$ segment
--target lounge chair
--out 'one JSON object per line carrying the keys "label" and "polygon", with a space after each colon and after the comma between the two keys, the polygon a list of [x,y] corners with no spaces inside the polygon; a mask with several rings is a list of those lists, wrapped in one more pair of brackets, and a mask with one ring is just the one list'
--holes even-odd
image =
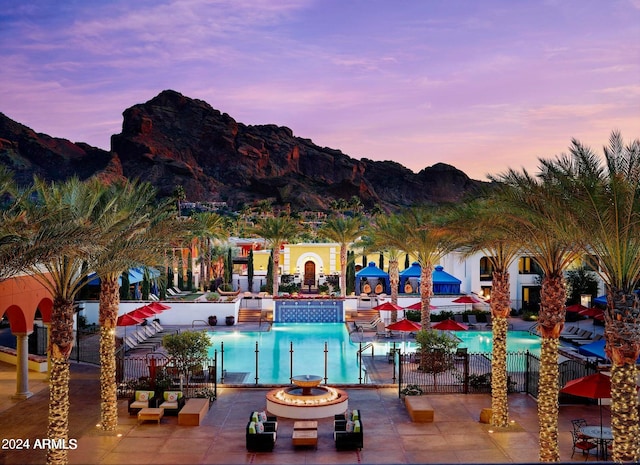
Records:
{"label": "lounge chair", "polygon": [[592,337],[593,333],[592,331],[583,330],[579,330],[576,334],[560,336],[561,339],[570,342],[574,340],[580,340],[589,339]]}
{"label": "lounge chair", "polygon": [[382,284],[378,283],[375,288],[374,293],[377,294],[381,294],[384,290]]}
{"label": "lounge chair", "polygon": [[453,315],[454,321],[455,321],[459,323],[464,323],[463,315],[461,314],[455,314]]}
{"label": "lounge chair", "polygon": [[487,324],[486,322],[486,327],[488,328],[492,328],[493,324],[492,323],[492,317],[491,313],[488,313],[486,316]]}
{"label": "lounge chair", "polygon": [[170,288],[176,295],[180,295],[187,294],[190,292],[181,290],[180,289],[174,286],[175,287]]}
{"label": "lounge chair", "polygon": [[572,340],[571,342],[575,344],[582,345],[590,344],[591,343],[602,339],[605,337],[601,334],[597,334],[592,338],[588,339],[582,339]]}
{"label": "lounge chair", "polygon": [[137,332],[132,332],[130,337],[140,346],[140,345],[144,345],[149,347],[153,350],[157,349],[158,345],[160,344],[158,340],[153,340],[146,338],[142,336]]}
{"label": "lounge chair", "polygon": [[560,333],[561,336],[568,335],[576,334],[580,329],[578,326],[571,326],[564,330]]}
{"label": "lounge chair", "polygon": [[376,332],[375,336],[378,337],[390,338],[390,332],[387,330],[385,325],[383,321],[379,320],[376,325]]}
{"label": "lounge chair", "polygon": [[468,324],[469,328],[477,328],[479,324],[477,321],[476,315],[470,314],[468,316],[467,314]]}
{"label": "lounge chair", "polygon": [[149,296],[149,300],[154,301],[158,301],[160,300],[159,297],[152,293],[150,293]]}
{"label": "lounge chair", "polygon": [[124,343],[130,350],[143,349],[148,349],[154,351],[157,347],[156,343],[146,342],[148,343],[139,342],[130,336],[125,336],[123,339]]}

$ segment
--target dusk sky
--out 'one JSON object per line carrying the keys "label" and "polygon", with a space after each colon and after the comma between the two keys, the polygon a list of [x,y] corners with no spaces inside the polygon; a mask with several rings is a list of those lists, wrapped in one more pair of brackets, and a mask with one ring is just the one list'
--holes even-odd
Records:
{"label": "dusk sky", "polygon": [[169,89],[202,100],[244,124],[275,124],[291,128],[296,136],[312,139],[315,144],[341,150],[350,157],[397,161],[416,172],[441,161],[453,165],[475,179],[524,167],[536,173],[538,157],[548,158],[566,151],[573,137],[601,153],[613,130],[620,130],[626,142],[640,137],[640,0],[421,0],[58,0],[0,0],[0,112],[38,132],[110,149],[110,136],[121,131],[123,110]]}

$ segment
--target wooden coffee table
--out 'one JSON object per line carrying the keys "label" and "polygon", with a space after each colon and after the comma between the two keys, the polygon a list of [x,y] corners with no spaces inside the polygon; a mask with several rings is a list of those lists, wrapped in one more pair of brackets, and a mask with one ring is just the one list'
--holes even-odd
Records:
{"label": "wooden coffee table", "polygon": [[160,421],[164,414],[164,408],[142,408],[138,413],[137,419],[139,423],[146,421],[157,421],[160,425]]}
{"label": "wooden coffee table", "polygon": [[293,427],[294,431],[297,430],[317,430],[318,425],[318,421],[295,421]]}
{"label": "wooden coffee table", "polygon": [[318,438],[317,433],[317,429],[307,429],[303,430],[294,430],[292,436],[292,442],[293,446],[312,446],[317,449]]}

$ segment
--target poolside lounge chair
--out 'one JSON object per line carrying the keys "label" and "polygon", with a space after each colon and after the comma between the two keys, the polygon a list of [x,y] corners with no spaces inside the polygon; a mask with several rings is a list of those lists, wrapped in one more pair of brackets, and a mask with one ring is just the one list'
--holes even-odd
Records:
{"label": "poolside lounge chair", "polygon": [[593,333],[592,331],[583,330],[579,330],[576,334],[570,335],[562,335],[559,337],[563,340],[571,342],[572,340],[588,339],[592,337]]}
{"label": "poolside lounge chair", "polygon": [[382,284],[378,283],[375,288],[374,293],[377,294],[381,294],[384,290]]}
{"label": "poolside lounge chair", "polygon": [[477,328],[479,324],[477,321],[476,315],[470,314],[468,316],[467,314],[468,324],[469,328]]}
{"label": "poolside lounge chair", "polygon": [[382,337],[389,338],[391,334],[390,333],[386,328],[384,322],[380,320],[376,323],[376,332],[375,336],[378,337]]}
{"label": "poolside lounge chair", "polygon": [[139,342],[130,336],[125,336],[123,339],[124,344],[129,350],[144,349],[155,350],[158,346],[154,343],[149,342],[145,343]]}
{"label": "poolside lounge chair", "polygon": [[591,343],[602,339],[605,337],[601,334],[597,334],[592,338],[588,339],[582,339],[572,340],[571,342],[575,344],[582,345],[590,344]]}
{"label": "poolside lounge chair", "polygon": [[566,335],[570,335],[575,334],[581,329],[577,326],[571,326],[561,332],[560,334],[561,336]]}
{"label": "poolside lounge chair", "polygon": [[454,321],[455,321],[459,323],[464,323],[463,315],[461,314],[455,314],[453,315]]}

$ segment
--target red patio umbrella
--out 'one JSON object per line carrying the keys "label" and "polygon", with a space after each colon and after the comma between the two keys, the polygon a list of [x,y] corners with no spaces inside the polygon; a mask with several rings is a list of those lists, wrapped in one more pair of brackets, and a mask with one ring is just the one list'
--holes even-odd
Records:
{"label": "red patio umbrella", "polygon": [[393,331],[398,331],[409,332],[418,331],[421,329],[421,325],[419,323],[411,321],[405,318],[386,326],[386,329]]}
{"label": "red patio umbrella", "polygon": [[117,318],[117,326],[127,326],[139,324],[143,321],[143,319],[132,315],[129,313],[121,315]]}
{"label": "red patio umbrella", "polygon": [[600,399],[611,397],[611,381],[610,377],[599,372],[594,374],[575,379],[567,382],[560,392],[567,394],[594,399],[597,399],[600,407],[600,423],[602,428],[602,407]]}
{"label": "red patio umbrella", "polygon": [[453,300],[451,301],[454,303],[464,303],[465,305],[465,312],[466,310],[466,304],[482,303],[477,299],[471,296],[465,295],[460,297]]}
{"label": "red patio umbrella", "polygon": [[159,302],[153,302],[147,305],[147,307],[149,307],[157,311],[161,311],[166,310],[171,308],[170,306],[163,304]]}
{"label": "red patio umbrella", "polygon": [[460,323],[451,319],[446,319],[435,324],[431,326],[434,329],[449,331],[455,331],[468,330],[468,326],[462,323]]}
{"label": "red patio umbrella", "polygon": [[566,311],[570,313],[580,313],[585,310],[588,310],[588,308],[580,304],[574,304],[566,307]]}
{"label": "red patio umbrella", "polygon": [[138,308],[128,313],[128,314],[138,318],[142,318],[143,319],[154,316],[156,313],[154,310],[146,306],[145,306]]}
{"label": "red patio umbrella", "polygon": [[371,309],[373,310],[382,311],[394,311],[404,310],[404,307],[398,305],[391,302],[385,302]]}
{"label": "red patio umbrella", "polygon": [[[415,310],[421,310],[421,302],[419,301],[407,307],[406,308],[406,309]],[[437,309],[438,307],[431,305],[429,306],[430,310],[432,310]]]}
{"label": "red patio umbrella", "polygon": [[585,309],[578,312],[582,316],[594,318],[600,315],[603,315],[603,310],[591,307],[592,308],[585,308]]}

